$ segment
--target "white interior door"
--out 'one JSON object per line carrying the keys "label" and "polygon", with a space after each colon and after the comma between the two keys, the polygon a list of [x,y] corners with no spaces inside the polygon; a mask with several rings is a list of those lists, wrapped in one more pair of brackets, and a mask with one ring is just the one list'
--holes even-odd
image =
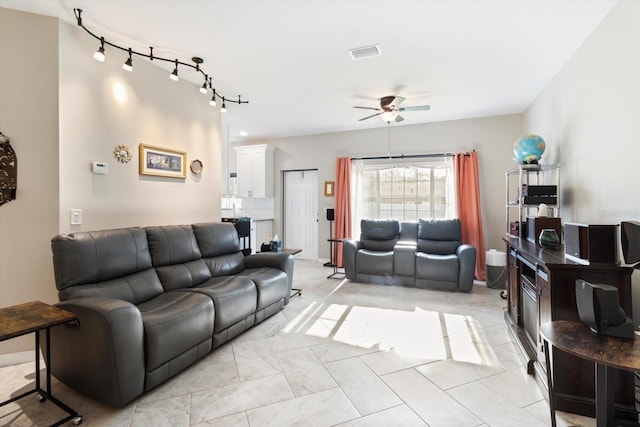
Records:
{"label": "white interior door", "polygon": [[284,241],[284,247],[302,249],[302,251],[296,258],[317,260],[318,256],[318,209],[317,205],[318,195],[317,170],[307,170],[303,171],[285,171],[284,184],[284,228],[285,232]]}

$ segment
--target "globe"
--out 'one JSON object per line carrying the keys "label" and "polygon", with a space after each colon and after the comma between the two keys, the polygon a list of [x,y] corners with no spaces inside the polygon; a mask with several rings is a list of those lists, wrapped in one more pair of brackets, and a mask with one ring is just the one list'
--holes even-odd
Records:
{"label": "globe", "polygon": [[545,150],[545,141],[540,136],[533,134],[529,134],[524,136],[523,136],[516,141],[514,145],[514,153],[517,160],[521,163],[537,163],[540,159]]}

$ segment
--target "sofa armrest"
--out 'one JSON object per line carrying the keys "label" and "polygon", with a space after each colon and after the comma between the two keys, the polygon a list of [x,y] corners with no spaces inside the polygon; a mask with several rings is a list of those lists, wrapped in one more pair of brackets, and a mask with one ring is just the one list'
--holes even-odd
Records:
{"label": "sofa armrest", "polygon": [[55,305],[74,313],[78,318],[77,324],[62,325],[51,329],[51,368],[53,375],[69,386],[86,395],[115,407],[121,407],[144,391],[145,371],[144,342],[144,331],[141,315],[136,306],[123,300],[101,297],[69,299]]}
{"label": "sofa armrest", "polygon": [[458,247],[456,251],[459,261],[459,277],[458,282],[460,291],[464,291],[468,292],[471,291],[473,283],[475,271],[476,257],[476,248],[469,244],[463,244]]}
{"label": "sofa armrest", "polygon": [[292,255],[290,254],[279,252],[264,252],[266,253],[253,254],[244,258],[245,268],[257,268],[268,267],[278,269],[282,271],[287,275],[289,288],[291,288],[293,284],[293,277],[294,259]]}
{"label": "sofa armrest", "polygon": [[356,255],[358,251],[362,248],[362,244],[360,241],[352,239],[345,239],[343,242],[343,265],[345,272],[345,277],[350,280],[355,280],[356,276]]}

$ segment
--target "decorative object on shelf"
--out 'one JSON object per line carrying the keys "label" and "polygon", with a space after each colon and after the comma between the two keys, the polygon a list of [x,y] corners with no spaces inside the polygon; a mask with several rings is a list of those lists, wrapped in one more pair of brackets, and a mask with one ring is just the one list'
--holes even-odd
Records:
{"label": "decorative object on shelf", "polygon": [[197,159],[196,159],[191,162],[190,167],[191,172],[195,174],[199,174],[202,173],[203,168],[203,164],[201,160]]}
{"label": "decorative object on shelf", "polygon": [[540,136],[533,134],[530,134],[523,136],[516,141],[514,145],[514,153],[516,157],[514,160],[521,164],[537,164],[545,150],[546,145],[544,140]]}
{"label": "decorative object on shelf", "polygon": [[16,198],[17,188],[17,156],[10,143],[10,139],[2,133],[0,131],[0,206]]}
{"label": "decorative object on shelf", "polygon": [[542,247],[550,249],[557,249],[560,245],[560,240],[556,230],[551,228],[546,228],[548,229],[543,229],[540,233],[539,238],[539,242]]}
{"label": "decorative object on shelf", "polygon": [[334,192],[335,182],[331,181],[325,181],[324,184],[324,196],[327,197],[332,197],[334,196]]}
{"label": "decorative object on shelf", "polygon": [[545,203],[541,203],[538,207],[538,211],[537,213],[538,217],[547,217],[548,213],[548,207]]}
{"label": "decorative object on shelf", "polygon": [[114,155],[119,162],[127,164],[131,159],[131,153],[129,148],[123,145],[119,145],[115,148],[114,153]]}
{"label": "decorative object on shelf", "polygon": [[187,159],[186,152],[176,150],[141,144],[139,146],[139,174],[157,176],[186,179],[186,163]]}
{"label": "decorative object on shelf", "polygon": [[211,89],[212,97],[209,103],[213,107],[217,106],[216,99],[222,99],[222,107],[221,112],[226,112],[226,102],[235,103],[239,105],[248,103],[248,101],[242,101],[239,94],[237,101],[227,98],[218,92],[213,87],[212,78],[199,67],[205,61],[199,57],[192,57],[192,61],[195,65],[174,59],[165,58],[153,55],[153,47],[149,47],[149,54],[136,51],[129,47],[127,48],[118,45],[112,42],[107,41],[103,36],[99,36],[95,34],[84,25],[82,21],[82,9],[73,8],[76,19],[78,25],[94,38],[100,41],[100,46],[93,56],[98,62],[104,62],[105,58],[105,45],[109,46],[127,53],[127,58],[123,65],[123,69],[130,72],[133,72],[133,55],[139,56],[154,61],[160,61],[174,63],[174,69],[169,75],[170,79],[175,81],[179,80],[178,69],[179,66],[186,67],[193,69],[197,72],[201,73],[204,78],[204,82],[200,88],[200,92],[206,95]]}

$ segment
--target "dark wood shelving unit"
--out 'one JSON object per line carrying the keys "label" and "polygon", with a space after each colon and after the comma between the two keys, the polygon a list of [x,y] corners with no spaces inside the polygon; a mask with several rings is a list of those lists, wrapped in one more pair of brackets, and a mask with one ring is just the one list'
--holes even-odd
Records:
{"label": "dark wood shelving unit", "polygon": [[[618,287],[621,306],[628,315],[632,314],[631,276],[634,268],[610,264],[600,264],[582,265],[565,258],[563,246],[556,250],[545,249],[523,238],[505,237],[508,257],[507,267],[508,273],[507,282],[508,298],[505,319],[508,329],[522,356],[526,360],[528,373],[534,375],[540,386],[546,389],[546,370],[542,342],[539,332],[541,324],[558,320],[580,320],[576,309],[575,280],[581,279],[594,283],[603,283]],[[554,388],[554,402],[557,410],[595,417],[595,364],[556,349],[551,354]],[[615,416],[617,420],[637,421],[638,417],[635,403],[634,376],[632,372],[616,370],[614,375],[615,391]]]}

